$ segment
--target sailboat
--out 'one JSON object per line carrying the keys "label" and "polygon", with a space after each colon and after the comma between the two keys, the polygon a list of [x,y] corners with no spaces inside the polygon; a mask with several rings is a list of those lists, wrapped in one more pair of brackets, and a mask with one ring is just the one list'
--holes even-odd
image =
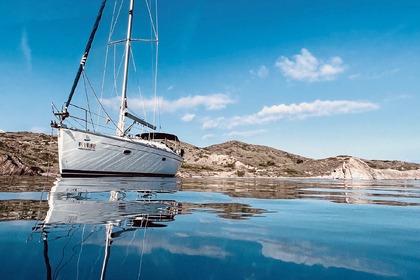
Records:
{"label": "sailboat", "polygon": [[[58,130],[58,148],[60,173],[62,177],[97,176],[147,176],[174,177],[182,164],[184,152],[176,135],[162,132],[156,132],[156,126],[128,111],[127,100],[128,75],[132,50],[132,44],[138,41],[142,42],[146,41],[158,44],[158,38],[155,27],[153,27],[154,38],[148,40],[132,38],[134,11],[134,0],[130,1],[127,13],[128,14],[126,38],[108,43],[108,45],[121,44],[125,45],[123,61],[123,76],[121,84],[121,95],[118,126],[115,121],[111,121],[116,127],[116,134],[109,134],[97,131],[88,128],[88,116],[91,112],[90,107],[85,109],[73,104],[72,99],[81,76],[83,76],[85,67],[97,29],[101,21],[107,0],[103,0],[101,5],[92,31],[84,52],[72,87],[68,98],[61,110],[53,108],[54,114],[59,121],[51,121],[51,126]],[[70,110],[71,105],[73,110],[80,109],[86,113],[83,122],[86,122],[86,126],[81,128],[68,125],[67,121],[73,117],[80,121],[82,118],[74,116]],[[129,133],[134,125],[138,125],[151,130],[133,135]],[[134,122],[130,125],[125,125],[128,119]],[[111,119],[107,113],[106,122],[109,123]],[[147,2],[151,0],[146,0],[147,11],[151,13]],[[151,24],[155,24],[151,15],[150,17]],[[100,98],[96,98],[99,103]]]}

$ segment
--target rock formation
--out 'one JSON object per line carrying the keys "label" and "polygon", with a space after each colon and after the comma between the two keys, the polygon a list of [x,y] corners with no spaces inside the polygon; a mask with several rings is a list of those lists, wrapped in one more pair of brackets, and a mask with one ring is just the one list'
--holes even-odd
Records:
{"label": "rock formation", "polygon": [[13,156],[6,154],[0,154],[0,175],[28,175],[32,176],[34,175],[38,175],[38,173],[33,170],[25,165],[19,157]]}
{"label": "rock formation", "polygon": [[57,149],[56,137],[44,134],[25,132],[8,132],[6,133],[0,133],[0,175],[26,175],[30,176],[44,174],[48,171],[58,174]]}
{"label": "rock formation", "polygon": [[[377,168],[373,168],[365,161],[358,158],[351,157],[349,158],[343,159],[342,164],[336,168],[329,174],[323,177],[338,179],[348,179],[363,180],[386,179],[409,179],[413,180],[420,179],[420,169],[416,164],[412,164],[395,161],[393,162],[392,167]],[[405,167],[400,165],[408,165]]]}
{"label": "rock formation", "polygon": [[[229,141],[224,143],[201,148],[186,143],[182,143],[185,151],[184,162],[178,175],[180,177],[243,177],[254,178],[269,177],[273,178],[284,177],[300,177],[365,180],[378,179],[420,179],[420,164],[397,161],[368,160],[347,156],[339,156],[322,159],[311,159],[265,146],[248,144],[238,141]],[[35,175],[48,173],[58,173],[58,164],[57,141],[56,136],[25,132],[9,133],[0,133],[0,175]]]}

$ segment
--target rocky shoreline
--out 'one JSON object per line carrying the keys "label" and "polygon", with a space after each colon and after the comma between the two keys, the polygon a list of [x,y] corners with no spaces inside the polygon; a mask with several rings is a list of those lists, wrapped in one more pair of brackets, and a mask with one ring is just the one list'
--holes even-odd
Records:
{"label": "rocky shoreline", "polygon": [[44,175],[49,173],[58,174],[58,164],[57,141],[56,136],[38,133],[24,132],[4,132],[0,134],[0,175],[24,175],[33,176]]}
{"label": "rocky shoreline", "polygon": [[[300,177],[313,178],[348,179],[359,180],[392,179],[415,180],[420,178],[420,164],[399,161],[377,160],[367,160],[354,157],[341,155],[324,159],[311,159],[265,146],[253,145],[237,141],[231,141],[202,148],[185,143],[182,144],[185,151],[184,162],[177,176],[182,178],[201,177],[218,177],[233,178],[237,177],[250,178],[296,178]],[[6,132],[0,134],[0,175],[24,175],[35,176],[51,174],[57,175],[58,171],[57,139],[55,135],[48,135],[39,133],[21,132]]]}

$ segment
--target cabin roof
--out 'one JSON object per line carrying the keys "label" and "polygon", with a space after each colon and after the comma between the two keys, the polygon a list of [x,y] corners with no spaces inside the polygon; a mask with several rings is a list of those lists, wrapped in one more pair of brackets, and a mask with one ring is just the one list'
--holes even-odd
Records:
{"label": "cabin roof", "polygon": [[155,132],[152,132],[148,133],[144,133],[135,135],[146,140],[166,140],[179,141],[178,137],[176,135],[167,133]]}

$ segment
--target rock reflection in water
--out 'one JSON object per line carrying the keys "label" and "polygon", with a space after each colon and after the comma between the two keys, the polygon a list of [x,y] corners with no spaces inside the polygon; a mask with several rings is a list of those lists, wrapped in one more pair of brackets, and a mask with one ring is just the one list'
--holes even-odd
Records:
{"label": "rock reflection in water", "polygon": [[252,207],[251,205],[239,203],[201,203],[203,204],[195,203],[182,203],[183,209],[189,209],[189,211],[196,211],[196,212],[200,211],[212,213],[216,213],[220,218],[240,220],[240,219],[244,219],[252,217],[260,216],[265,213],[269,213],[268,210]]}
{"label": "rock reflection in water", "polygon": [[48,192],[51,188],[56,180],[56,178],[54,177],[22,176],[0,176],[0,192]]}
{"label": "rock reflection in water", "polygon": [[48,209],[48,204],[46,201],[28,200],[19,200],[15,199],[11,200],[0,201],[0,221],[28,220],[38,220],[42,219],[46,216]]}
{"label": "rock reflection in water", "polygon": [[0,221],[27,220],[39,220],[44,218],[48,210],[48,204],[46,201],[47,194],[51,188],[55,179],[56,178],[42,177],[30,177],[8,176],[0,176]]}
{"label": "rock reflection in water", "polygon": [[360,204],[376,204],[394,206],[420,206],[420,182],[416,181],[382,181],[378,180],[372,181],[331,180],[313,179],[230,179],[219,179],[212,179],[203,180],[193,179],[182,179],[181,191],[219,192],[234,197],[266,199],[311,199],[326,200],[339,203]]}

